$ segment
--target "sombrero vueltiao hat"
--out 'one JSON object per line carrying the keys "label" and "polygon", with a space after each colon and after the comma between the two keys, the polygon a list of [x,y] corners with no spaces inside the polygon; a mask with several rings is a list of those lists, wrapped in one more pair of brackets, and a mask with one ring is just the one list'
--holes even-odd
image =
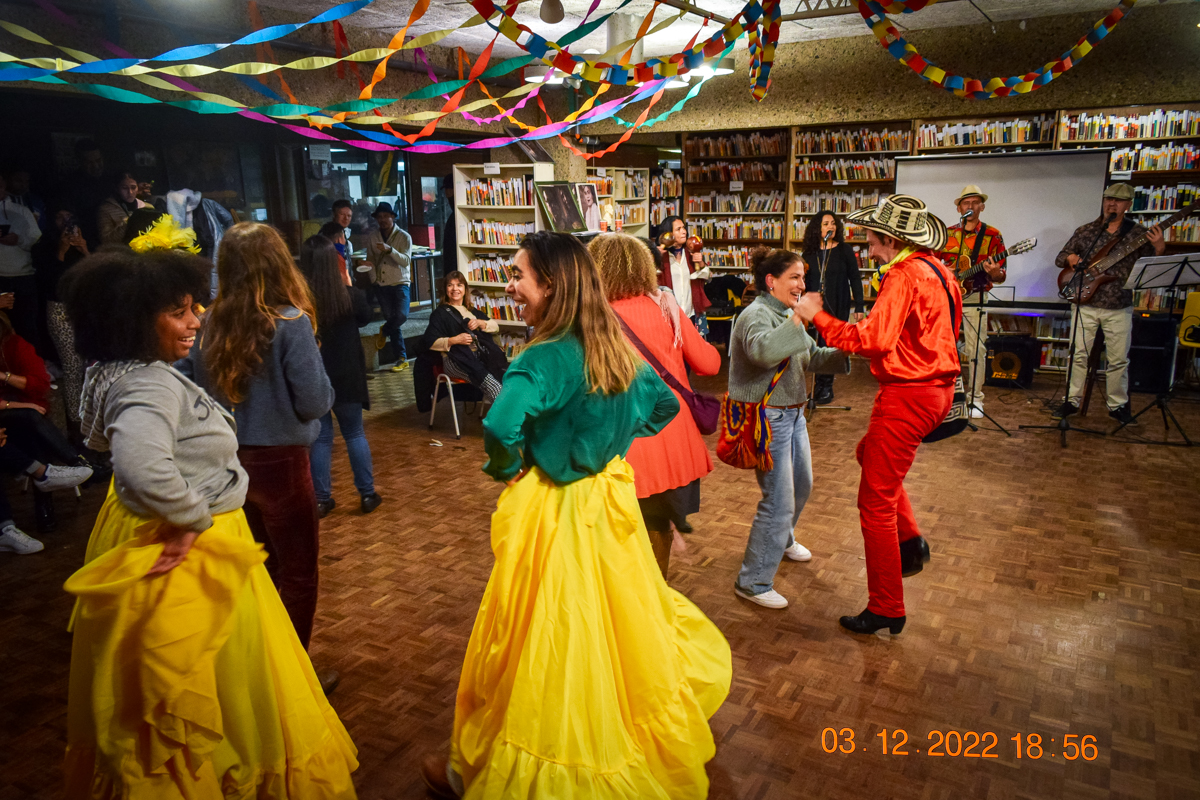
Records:
{"label": "sombrero vueltiao hat", "polygon": [[944,222],[927,210],[926,205],[918,198],[906,195],[894,194],[883,199],[878,205],[861,209],[851,213],[844,219],[847,223],[872,230],[923,247],[940,251],[945,245],[948,238],[947,228]]}

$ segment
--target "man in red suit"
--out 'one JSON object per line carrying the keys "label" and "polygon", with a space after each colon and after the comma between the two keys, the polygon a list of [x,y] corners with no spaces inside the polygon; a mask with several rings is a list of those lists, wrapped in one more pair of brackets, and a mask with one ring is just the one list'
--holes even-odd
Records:
{"label": "man in red suit", "polygon": [[878,297],[867,319],[852,325],[824,311],[821,295],[811,292],[800,299],[797,311],[803,319],[812,321],[830,346],[869,357],[872,373],[880,384],[867,432],[856,448],[861,470],[858,504],[866,556],[869,602],[861,615],[841,617],[840,625],[856,633],[872,633],[885,627],[896,635],[906,623],[901,576],[918,573],[929,558],[928,546],[920,532],[903,483],[921,442],[943,422],[952,405],[955,379],[961,371],[956,346],[963,301],[954,274],[936,257],[948,238],[946,226],[915,197],[894,194],[875,206],[851,213],[846,222],[865,229],[871,258],[881,265],[872,280],[878,285]]}

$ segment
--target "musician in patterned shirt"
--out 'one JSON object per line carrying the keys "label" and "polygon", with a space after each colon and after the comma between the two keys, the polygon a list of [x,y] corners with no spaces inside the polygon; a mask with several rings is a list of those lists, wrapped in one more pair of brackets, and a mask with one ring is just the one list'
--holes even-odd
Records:
{"label": "musician in patterned shirt", "polygon": [[1103,192],[1101,216],[1077,229],[1055,259],[1055,264],[1059,271],[1069,266],[1083,270],[1113,239],[1117,240],[1113,248],[1120,247],[1121,240],[1134,238],[1145,232],[1148,242],[1107,270],[1105,274],[1117,276],[1117,280],[1102,284],[1086,305],[1076,305],[1079,321],[1072,324],[1075,335],[1075,350],[1070,383],[1064,403],[1053,416],[1061,418],[1078,412],[1085,384],[1090,349],[1095,341],[1098,329],[1103,331],[1108,365],[1105,382],[1106,402],[1111,417],[1124,425],[1136,424],[1129,409],[1128,386],[1128,371],[1132,318],[1132,292],[1123,288],[1137,259],[1153,255],[1162,255],[1165,250],[1164,235],[1157,224],[1148,230],[1125,217],[1135,194],[1130,184],[1118,183],[1110,186]]}
{"label": "musician in patterned shirt", "polygon": [[960,218],[959,223],[949,228],[947,244],[938,256],[954,270],[959,256],[969,256],[973,265],[982,261],[985,270],[967,280],[963,287],[963,318],[962,331],[965,348],[963,365],[967,373],[965,383],[967,387],[969,410],[971,418],[983,418],[983,386],[987,371],[986,350],[985,342],[988,334],[987,309],[988,293],[995,285],[1006,281],[1006,260],[997,256],[1004,251],[1004,242],[999,230],[981,221],[980,216],[984,210],[988,196],[976,185],[965,186],[955,202]]}

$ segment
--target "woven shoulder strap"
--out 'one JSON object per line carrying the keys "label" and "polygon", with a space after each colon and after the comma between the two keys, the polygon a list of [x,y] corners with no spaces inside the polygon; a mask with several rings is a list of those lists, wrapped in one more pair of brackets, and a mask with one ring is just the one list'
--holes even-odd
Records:
{"label": "woven shoulder strap", "polygon": [[790,357],[786,358],[778,365],[762,401],[762,405],[767,405],[772,394],[782,376],[787,370],[790,364]]}

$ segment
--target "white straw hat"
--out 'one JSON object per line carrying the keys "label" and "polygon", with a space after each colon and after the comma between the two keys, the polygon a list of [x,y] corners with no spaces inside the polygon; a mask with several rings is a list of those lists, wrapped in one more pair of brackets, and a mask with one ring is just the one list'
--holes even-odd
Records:
{"label": "white straw hat", "polygon": [[944,222],[928,210],[924,202],[913,196],[897,194],[884,198],[878,205],[857,210],[846,217],[845,222],[938,251],[945,246],[948,238],[947,228]]}

